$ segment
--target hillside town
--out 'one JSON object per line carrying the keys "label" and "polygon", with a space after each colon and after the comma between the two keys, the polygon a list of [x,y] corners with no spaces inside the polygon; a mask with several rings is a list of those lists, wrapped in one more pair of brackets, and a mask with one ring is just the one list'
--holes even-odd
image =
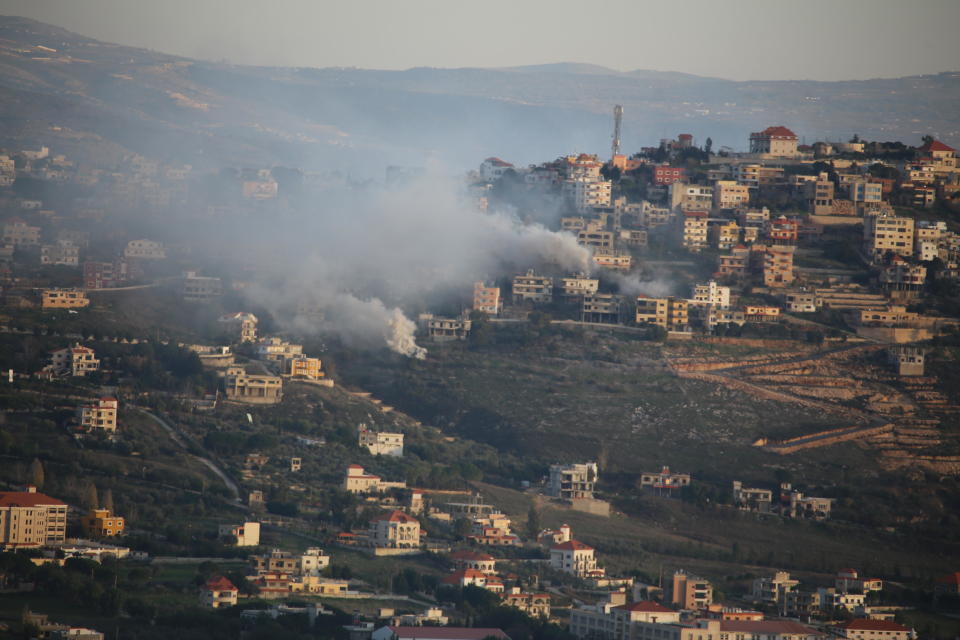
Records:
{"label": "hillside town", "polygon": [[[492,156],[458,180],[458,197],[479,216],[507,211],[578,246],[589,261],[578,271],[533,255],[499,273],[472,273],[452,301],[411,305],[426,364],[456,350],[484,349],[500,334],[531,342],[553,330],[610,332],[657,349],[663,375],[681,383],[703,383],[761,401],[808,410],[837,424],[804,424],[801,432],[757,434],[747,448],[764,462],[733,466],[722,484],[667,447],[650,447],[657,464],[642,469],[608,468],[609,450],[594,456],[574,438],[563,460],[503,450],[460,430],[444,430],[364,389],[385,371],[345,378],[359,348],[303,330],[337,313],[303,294],[296,308],[270,308],[256,292],[269,288],[253,262],[240,266],[156,221],[177,208],[224,227],[291,212],[300,189],[329,187],[331,178],[277,167],[232,169],[215,175],[133,154],[106,168],[47,147],[0,152],[0,320],[4,394],[0,515],[0,586],[25,604],[20,623],[52,638],[105,638],[106,632],[50,620],[53,598],[97,611],[102,618],[157,622],[175,611],[236,611],[229,623],[244,631],[291,616],[323,637],[375,640],[579,639],[584,640],[905,640],[946,637],[960,592],[957,558],[915,570],[865,551],[856,567],[805,548],[763,558],[748,533],[728,546],[709,537],[618,538],[621,526],[676,518],[686,508],[749,531],[813,531],[860,525],[842,483],[795,481],[772,461],[852,443],[883,471],[952,479],[960,475],[956,350],[960,324],[960,172],[955,149],[927,135],[919,145],[859,140],[804,144],[788,126],[759,124],[739,153],[683,133],[630,155],[577,153],[523,168]],[[396,166],[386,174],[394,190],[427,176]],[[877,521],[894,536],[903,520]],[[417,374],[418,358],[401,365]],[[480,416],[480,429],[498,426]]]}

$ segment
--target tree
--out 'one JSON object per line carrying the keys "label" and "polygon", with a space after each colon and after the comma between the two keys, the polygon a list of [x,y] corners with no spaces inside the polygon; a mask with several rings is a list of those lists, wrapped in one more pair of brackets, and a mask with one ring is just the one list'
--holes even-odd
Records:
{"label": "tree", "polygon": [[526,527],[528,537],[535,540],[540,532],[540,521],[539,512],[534,504],[531,505],[528,511]]}
{"label": "tree", "polygon": [[113,500],[112,489],[107,488],[104,494],[102,503],[102,507],[109,510],[111,514],[114,514],[114,504]]}
{"label": "tree", "polygon": [[704,149],[704,151],[708,158],[712,151],[712,147],[713,143],[712,138],[708,137],[705,142]]}
{"label": "tree", "polygon": [[35,457],[30,466],[30,472],[31,484],[39,490],[43,489],[45,481],[45,474],[43,466],[40,460]]}
{"label": "tree", "polygon": [[84,489],[82,499],[82,504],[86,509],[91,510],[99,508],[99,499],[96,485],[92,482],[88,481]]}

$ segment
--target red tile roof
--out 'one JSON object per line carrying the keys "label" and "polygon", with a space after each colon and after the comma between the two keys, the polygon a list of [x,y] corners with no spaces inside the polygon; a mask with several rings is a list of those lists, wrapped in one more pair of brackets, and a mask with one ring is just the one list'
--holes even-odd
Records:
{"label": "red tile roof", "polygon": [[895,622],[886,620],[860,619],[855,619],[840,625],[841,628],[853,630],[886,631],[892,631],[907,632],[911,630]]}
{"label": "red tile roof", "polygon": [[417,519],[399,510],[398,509],[374,519],[377,521],[384,521],[410,523],[418,523]]}
{"label": "red tile roof", "polygon": [[920,151],[926,152],[941,151],[953,152],[955,149],[937,140],[934,140],[928,143],[927,143],[920,147]]}
{"label": "red tile roof", "polygon": [[590,546],[575,540],[572,540],[552,546],[551,550],[571,550],[575,551],[580,550],[594,550]]}
{"label": "red tile roof", "polygon": [[796,134],[789,129],[783,126],[771,126],[761,132],[762,135],[773,137],[786,137],[797,138]]}
{"label": "red tile roof", "polygon": [[491,561],[496,559],[489,554],[467,550],[461,550],[451,554],[451,558],[455,560],[476,561]]}
{"label": "red tile roof", "polygon": [[614,608],[634,612],[642,612],[661,613],[668,612],[672,613],[675,611],[653,601],[642,601],[618,606]]}
{"label": "red tile roof", "polygon": [[206,584],[206,590],[217,591],[237,590],[237,589],[230,580],[223,576],[214,576],[209,579]]}
{"label": "red tile roof", "polygon": [[960,585],[960,572],[954,572],[941,577],[937,579],[938,584],[943,584]]}
{"label": "red tile roof", "polygon": [[0,492],[0,507],[32,507],[49,505],[52,506],[66,506],[66,503],[41,493],[29,492]]}
{"label": "red tile roof", "polygon": [[452,627],[400,626],[390,626],[389,628],[396,636],[400,640],[416,638],[418,640],[482,640],[488,637],[492,637],[504,640],[510,640],[509,636],[497,628],[474,628]]}

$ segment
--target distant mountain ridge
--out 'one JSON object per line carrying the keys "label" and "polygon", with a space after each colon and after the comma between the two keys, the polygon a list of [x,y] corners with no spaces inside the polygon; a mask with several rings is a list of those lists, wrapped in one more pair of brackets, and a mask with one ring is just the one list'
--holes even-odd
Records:
{"label": "distant mountain ridge", "polygon": [[746,148],[749,132],[776,124],[788,126],[806,140],[862,138],[914,142],[928,132],[953,145],[960,143],[960,72],[902,78],[836,82],[794,81],[743,82],[648,70],[621,71],[573,62],[494,69],[417,68],[401,71],[325,68],[251,67],[201,61],[93,40],[53,26],[20,17],[0,17],[0,143],[9,148],[43,144],[68,150],[95,144],[106,158],[128,151],[205,166],[286,164],[312,169],[340,169],[380,176],[386,164],[419,165],[436,160],[457,171],[493,154],[522,165],[577,151],[609,154],[613,104],[624,105],[623,149],[630,153],[682,132],[693,134],[698,144],[710,136],[715,147]]}

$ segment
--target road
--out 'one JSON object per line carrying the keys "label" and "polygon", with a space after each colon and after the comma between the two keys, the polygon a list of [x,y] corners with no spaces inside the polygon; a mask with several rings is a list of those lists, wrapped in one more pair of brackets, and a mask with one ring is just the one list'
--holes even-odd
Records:
{"label": "road", "polygon": [[[246,508],[240,498],[240,488],[221,468],[208,458],[197,456],[191,453],[190,455],[205,465],[216,475],[222,480],[233,496],[233,504],[237,506]],[[181,434],[180,434],[168,423],[162,418],[148,410],[141,407],[132,407],[132,408],[149,417],[166,431],[174,442],[189,453],[189,447]]]}

